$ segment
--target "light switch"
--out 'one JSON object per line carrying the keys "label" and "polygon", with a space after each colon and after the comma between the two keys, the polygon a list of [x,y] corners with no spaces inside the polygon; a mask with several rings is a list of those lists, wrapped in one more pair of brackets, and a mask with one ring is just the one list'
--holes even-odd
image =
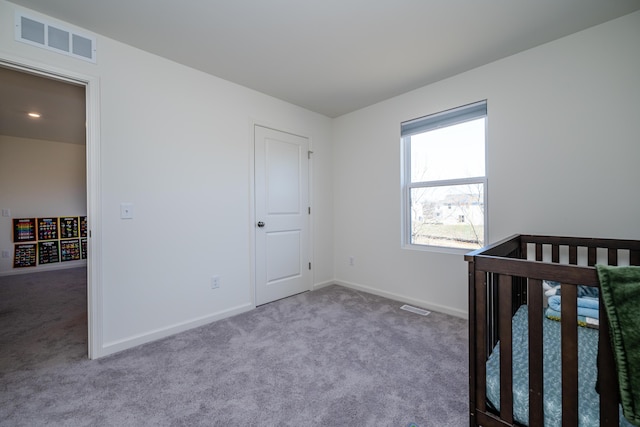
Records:
{"label": "light switch", "polygon": [[133,219],[134,210],[133,203],[126,203],[122,202],[120,206],[120,215],[121,219]]}

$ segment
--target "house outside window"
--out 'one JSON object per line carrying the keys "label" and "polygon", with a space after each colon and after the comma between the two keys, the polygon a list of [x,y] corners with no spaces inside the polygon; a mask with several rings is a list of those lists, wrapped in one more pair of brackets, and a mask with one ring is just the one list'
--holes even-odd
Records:
{"label": "house outside window", "polygon": [[487,111],[486,100],[402,123],[401,128],[403,155],[403,239],[405,247],[423,248],[460,249],[469,250],[484,247],[487,229],[486,133]]}

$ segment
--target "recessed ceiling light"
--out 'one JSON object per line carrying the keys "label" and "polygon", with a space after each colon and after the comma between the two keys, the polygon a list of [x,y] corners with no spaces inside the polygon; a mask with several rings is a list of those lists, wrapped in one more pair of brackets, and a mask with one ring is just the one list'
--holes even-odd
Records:
{"label": "recessed ceiling light", "polygon": [[28,113],[28,116],[34,118],[40,118],[41,116],[41,114],[33,112]]}

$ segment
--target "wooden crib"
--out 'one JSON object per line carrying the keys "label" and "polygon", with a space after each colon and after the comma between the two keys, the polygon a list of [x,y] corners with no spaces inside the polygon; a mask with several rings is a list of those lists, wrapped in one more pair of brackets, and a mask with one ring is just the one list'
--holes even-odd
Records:
{"label": "wooden crib", "polygon": [[[543,330],[557,328],[560,339],[558,345],[560,355],[558,386],[558,413],[563,427],[579,426],[578,358],[578,328],[577,313],[577,285],[600,287],[594,264],[617,265],[640,265],[640,241],[527,235],[516,235],[502,241],[469,253],[465,257],[469,270],[469,348],[470,426],[543,426],[552,409],[544,386],[548,383],[543,367]],[[626,425],[626,420],[620,420],[618,384],[605,311],[600,297],[599,329],[587,332],[594,335],[597,349],[598,368],[593,368],[599,384],[599,401],[592,405],[598,413],[592,425],[609,426]],[[519,373],[514,376],[513,320],[518,310],[526,310],[516,316],[526,319],[528,354],[528,368],[522,372],[526,379],[525,414],[514,418],[514,413],[522,413],[516,401],[514,410],[514,377],[517,381]],[[562,306],[560,323],[544,317],[545,298],[542,285],[544,280],[561,283]],[[487,372],[489,359],[499,368],[499,396],[492,403],[487,396]],[[489,358],[495,352],[499,357]],[[555,322],[555,326],[543,322]]]}

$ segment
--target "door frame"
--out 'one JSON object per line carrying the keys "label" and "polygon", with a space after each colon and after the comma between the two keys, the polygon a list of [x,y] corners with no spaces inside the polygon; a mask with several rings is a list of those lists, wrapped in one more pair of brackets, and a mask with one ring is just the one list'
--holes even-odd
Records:
{"label": "door frame", "polygon": [[86,130],[86,183],[88,232],[87,245],[87,321],[88,345],[87,354],[89,359],[95,359],[102,356],[102,334],[103,326],[101,273],[102,269],[101,197],[100,148],[99,78],[65,70],[46,64],[11,55],[0,51],[0,65],[6,68],[78,85],[85,86]]}
{"label": "door frame", "polygon": [[[250,118],[249,123],[249,218],[249,268],[250,278],[249,291],[252,307],[256,308],[256,294],[257,290],[256,271],[256,228],[255,201],[255,127],[258,126],[293,135],[307,139],[309,143],[309,151],[313,153],[312,137],[307,135],[310,132],[302,132]],[[314,231],[314,224],[313,217],[314,213],[313,204],[313,156],[310,155],[308,169],[308,202],[311,209],[311,215],[309,215],[308,245],[309,261],[312,265],[309,282],[307,290],[312,290],[314,281],[314,255],[313,251]]]}

